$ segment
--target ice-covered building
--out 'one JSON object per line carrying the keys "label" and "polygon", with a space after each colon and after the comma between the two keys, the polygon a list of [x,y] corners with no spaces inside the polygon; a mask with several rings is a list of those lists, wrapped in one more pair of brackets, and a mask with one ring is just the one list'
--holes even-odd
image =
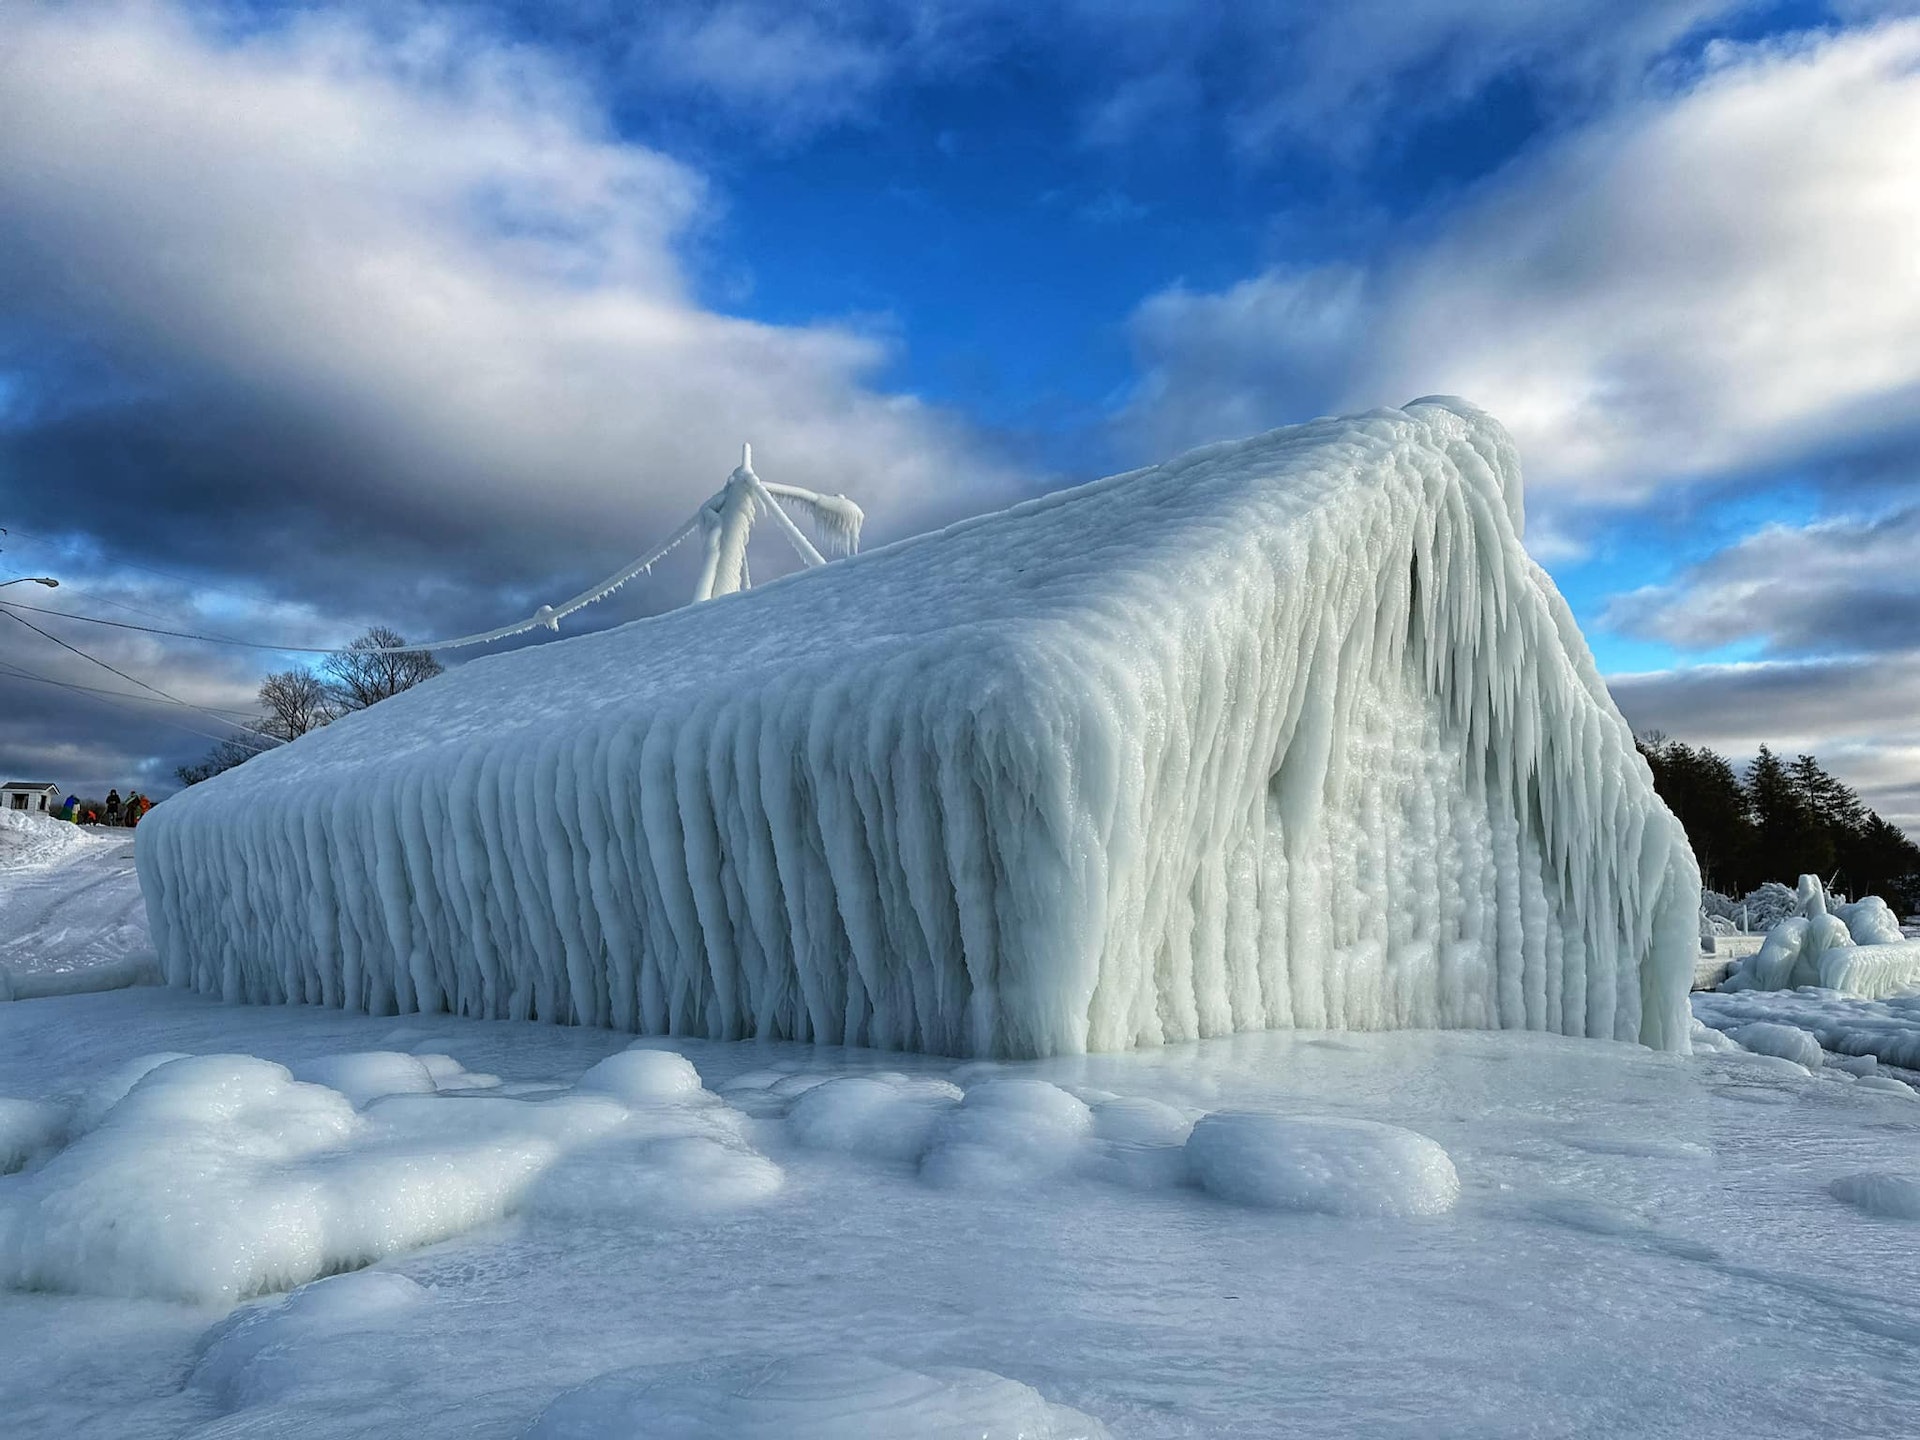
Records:
{"label": "ice-covered building", "polygon": [[1684,1048],[1700,889],[1695,865],[1558,594],[1522,549],[1521,475],[1503,428],[1462,401],[1430,400],[1211,447],[741,593],[611,630],[476,661],[196,787],[156,809],[139,830],[138,862],[168,980],[235,999],[550,1019],[712,1037],[766,1036],[1011,1056],[1121,1048],[1270,1027],[1521,1027]]}

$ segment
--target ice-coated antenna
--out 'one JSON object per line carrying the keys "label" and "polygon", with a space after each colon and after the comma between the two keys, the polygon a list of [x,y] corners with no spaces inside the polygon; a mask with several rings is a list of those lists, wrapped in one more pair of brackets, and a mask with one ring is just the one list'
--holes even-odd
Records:
{"label": "ice-coated antenna", "polygon": [[809,569],[829,562],[786,512],[782,501],[795,506],[808,516],[843,554],[856,551],[863,512],[843,495],[825,496],[803,488],[762,482],[752,468],[751,443],[743,441],[741,462],[720,490],[697,512],[705,543],[702,566],[692,599],[697,602],[749,588],[745,547],[754,521],[764,516],[770,517]]}

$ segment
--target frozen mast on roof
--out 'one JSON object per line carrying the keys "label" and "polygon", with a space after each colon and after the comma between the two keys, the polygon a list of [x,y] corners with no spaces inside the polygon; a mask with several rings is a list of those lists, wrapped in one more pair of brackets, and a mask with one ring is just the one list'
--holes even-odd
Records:
{"label": "frozen mast on roof", "polygon": [[144,821],[137,858],[168,980],[237,999],[550,1019],[713,1037],[765,1036],[1011,1056],[1122,1048],[1263,1027],[1523,1027],[1684,1048],[1698,900],[1698,873],[1560,597],[1521,549],[1520,473],[1502,427],[1461,401],[1430,400],[1208,448],[732,596],[596,634],[479,660],[174,797]]}

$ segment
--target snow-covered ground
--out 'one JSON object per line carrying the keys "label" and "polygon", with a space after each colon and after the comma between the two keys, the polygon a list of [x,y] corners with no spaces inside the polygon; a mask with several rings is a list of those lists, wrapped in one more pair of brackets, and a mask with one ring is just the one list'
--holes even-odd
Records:
{"label": "snow-covered ground", "polygon": [[[1879,1070],[1863,1079],[1792,1037],[1842,1002],[1802,992],[1699,998],[1698,1013],[1818,1066],[1706,1042],[1693,1057],[1522,1032],[1259,1033],[1123,1054],[991,1065],[791,1044],[657,1043],[597,1029],[225,1004],[181,991],[140,987],[0,1005],[0,1169],[0,1310],[0,1429],[17,1436],[825,1437],[1536,1436],[1906,1435],[1920,1406],[1920,1098]],[[107,862],[95,848],[0,873],[0,906],[76,883]],[[110,961],[106,939],[67,938]]]}
{"label": "snow-covered ground", "polygon": [[133,855],[135,830],[80,827],[29,813],[0,811],[0,997],[49,993],[74,986],[102,988],[156,973]]}

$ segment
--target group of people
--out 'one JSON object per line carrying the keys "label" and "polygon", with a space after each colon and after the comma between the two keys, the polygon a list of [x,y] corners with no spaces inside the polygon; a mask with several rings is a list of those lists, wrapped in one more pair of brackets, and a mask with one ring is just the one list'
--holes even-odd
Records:
{"label": "group of people", "polygon": [[104,802],[83,801],[71,794],[64,800],[61,817],[77,824],[133,828],[151,807],[153,802],[137,792],[131,793],[123,803],[117,789],[112,789]]}

